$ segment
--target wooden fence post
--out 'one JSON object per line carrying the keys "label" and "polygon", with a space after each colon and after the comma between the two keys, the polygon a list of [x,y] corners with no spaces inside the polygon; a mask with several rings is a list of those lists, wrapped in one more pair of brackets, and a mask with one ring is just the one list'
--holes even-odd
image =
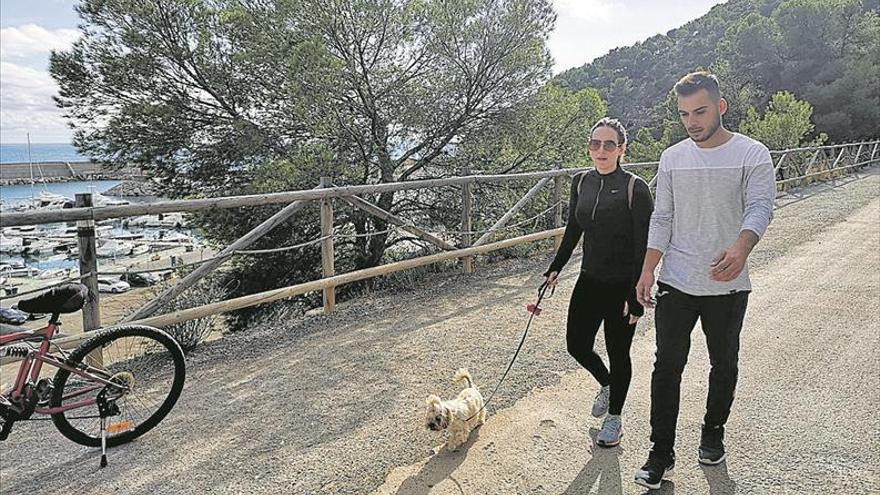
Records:
{"label": "wooden fence post", "polygon": [[[88,294],[87,301],[82,310],[83,333],[101,328],[100,300],[97,281],[98,277],[98,272],[96,254],[96,236],[94,220],[79,220],[77,224],[79,271],[81,276],[87,273],[91,275],[81,281],[88,287]],[[93,207],[92,193],[76,193],[75,198],[75,207]],[[95,367],[103,367],[103,353],[101,349],[96,349],[87,356],[89,365]]]}
{"label": "wooden fence post", "polygon": [[[472,242],[472,216],[473,196],[472,192],[473,182],[462,183],[462,219],[461,223],[463,232],[462,239],[462,248],[470,247]],[[473,263],[474,259],[472,255],[461,259],[463,263],[463,267],[464,273],[474,273],[474,268]],[[465,176],[469,176],[471,172],[470,165],[465,165],[461,173]]]}
{"label": "wooden fence post", "polygon": [[[332,198],[323,198],[321,201],[321,234],[324,238],[321,243],[322,264],[323,278],[331,277],[335,275],[334,261],[334,248],[332,236],[333,228],[333,217]],[[325,314],[333,312],[335,308],[335,286],[331,286],[323,289],[323,308]],[[332,185],[330,177],[321,177],[319,185],[323,188],[331,187]]]}
{"label": "wooden fence post", "polygon": [[[83,323],[83,332],[101,328],[100,303],[98,288],[98,272],[96,254],[95,224],[94,220],[79,220],[77,224],[77,229],[79,256],[79,271],[81,276],[89,272],[90,276],[81,281],[88,287],[88,300],[82,311]],[[92,193],[76,193],[75,198],[75,207],[93,207]]]}

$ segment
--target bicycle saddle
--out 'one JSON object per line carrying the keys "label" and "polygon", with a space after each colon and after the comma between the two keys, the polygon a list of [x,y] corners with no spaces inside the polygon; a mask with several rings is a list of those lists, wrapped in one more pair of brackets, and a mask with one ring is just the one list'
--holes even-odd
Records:
{"label": "bicycle saddle", "polygon": [[19,301],[17,306],[19,310],[29,313],[49,313],[53,314],[68,313],[72,313],[81,309],[85,304],[88,290],[85,285],[77,283],[71,283],[58,286],[35,297]]}

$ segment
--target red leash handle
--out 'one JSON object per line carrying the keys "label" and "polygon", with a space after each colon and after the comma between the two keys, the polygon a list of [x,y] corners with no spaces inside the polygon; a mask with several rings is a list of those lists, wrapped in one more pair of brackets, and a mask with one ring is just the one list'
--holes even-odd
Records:
{"label": "red leash handle", "polygon": [[[539,306],[542,300],[544,299],[546,291],[548,287],[548,282],[544,281],[538,289],[538,298],[536,303],[532,303],[525,305],[528,312],[535,316],[539,316],[542,310]],[[546,297],[552,297],[555,291],[555,286],[550,287],[550,296]]]}

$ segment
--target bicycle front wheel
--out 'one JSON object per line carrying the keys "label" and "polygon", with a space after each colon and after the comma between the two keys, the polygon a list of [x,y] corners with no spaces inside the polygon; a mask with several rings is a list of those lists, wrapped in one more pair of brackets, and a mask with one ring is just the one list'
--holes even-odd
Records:
{"label": "bicycle front wheel", "polygon": [[[108,401],[119,411],[107,419],[107,446],[114,446],[128,442],[142,435],[157,425],[174,406],[182,390],[185,378],[185,362],[183,353],[177,342],[165,332],[148,326],[126,325],[100,331],[76,348],[68,359],[76,367],[115,383],[119,383],[120,387],[106,386],[95,380],[60,369],[55,376],[51,407],[56,407],[94,400],[103,391]],[[88,446],[100,446],[101,440],[98,406],[95,404],[52,414],[53,423],[63,435],[74,442]]]}

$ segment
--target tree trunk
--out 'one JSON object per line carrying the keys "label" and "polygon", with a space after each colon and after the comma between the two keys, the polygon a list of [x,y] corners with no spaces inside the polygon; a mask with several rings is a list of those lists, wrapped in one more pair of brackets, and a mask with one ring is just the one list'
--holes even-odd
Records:
{"label": "tree trunk", "polygon": [[[359,237],[354,239],[356,253],[354,261],[355,269],[361,269],[370,268],[381,264],[390,232],[384,232],[389,228],[389,224],[384,220],[361,211],[353,211],[351,220]],[[391,211],[394,203],[394,192],[386,192],[379,195],[375,204],[386,211]],[[370,233],[377,233],[372,235],[366,235]],[[391,182],[385,180],[381,182]]]}
{"label": "tree trunk", "polygon": [[[390,232],[382,232],[388,229],[389,225],[386,221],[377,217],[370,216],[370,220],[374,227],[374,231],[383,233],[370,237],[366,259],[368,265],[362,268],[368,268],[381,264],[385,249],[387,240]],[[394,192],[388,192],[379,194],[378,206],[387,211],[391,211],[393,204]]]}

